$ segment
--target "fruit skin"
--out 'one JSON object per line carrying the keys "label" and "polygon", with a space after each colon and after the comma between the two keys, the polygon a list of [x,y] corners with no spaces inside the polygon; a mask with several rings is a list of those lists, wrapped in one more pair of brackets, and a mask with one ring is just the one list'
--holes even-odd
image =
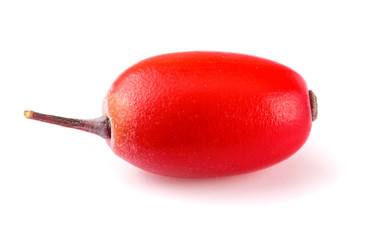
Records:
{"label": "fruit skin", "polygon": [[295,153],[304,143],[308,137],[312,124],[310,104],[307,86],[302,77],[291,69],[272,61],[248,55],[220,52],[184,52],[160,55],[146,59],[132,66],[119,76],[108,91],[103,104],[103,113],[111,120],[111,139],[106,140],[108,144],[117,155],[141,169],[158,174],[177,177],[212,177],[239,174],[258,170],[280,162]]}

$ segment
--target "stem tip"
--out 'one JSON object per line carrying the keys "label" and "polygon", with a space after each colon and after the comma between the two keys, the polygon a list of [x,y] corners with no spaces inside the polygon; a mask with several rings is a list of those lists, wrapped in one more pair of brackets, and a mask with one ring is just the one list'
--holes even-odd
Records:
{"label": "stem tip", "polygon": [[33,117],[33,112],[28,110],[25,110],[24,112],[24,116],[28,119],[32,119]]}

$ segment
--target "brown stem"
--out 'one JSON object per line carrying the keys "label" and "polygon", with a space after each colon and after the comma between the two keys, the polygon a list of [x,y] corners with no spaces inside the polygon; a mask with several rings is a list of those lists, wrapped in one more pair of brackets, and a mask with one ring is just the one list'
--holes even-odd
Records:
{"label": "brown stem", "polygon": [[95,134],[100,136],[105,139],[111,139],[111,126],[109,118],[105,116],[102,116],[98,118],[86,120],[75,119],[67,118],[56,116],[43,114],[32,111],[24,111],[24,115],[26,118],[44,122],[57,125],[80,130]]}
{"label": "brown stem", "polygon": [[318,115],[318,109],[317,98],[315,94],[314,94],[312,90],[309,90],[310,104],[311,108],[312,122],[316,120]]}

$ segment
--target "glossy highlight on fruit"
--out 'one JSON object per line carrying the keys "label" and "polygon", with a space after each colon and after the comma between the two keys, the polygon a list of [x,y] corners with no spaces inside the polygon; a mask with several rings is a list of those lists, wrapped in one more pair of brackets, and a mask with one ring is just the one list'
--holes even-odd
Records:
{"label": "glossy highlight on fruit", "polygon": [[297,151],[306,141],[310,133],[312,121],[317,118],[317,101],[313,92],[309,91],[303,78],[293,70],[276,62],[248,55],[222,52],[183,52],[160,55],[146,59],[132,66],[119,76],[108,91],[103,104],[103,116],[97,119],[89,120],[70,119],[36,113],[31,111],[25,111],[25,116],[29,118],[83,130],[97,134],[104,138],[115,154],[141,169],[158,174],[176,177],[214,177],[245,173],[265,168],[286,159]]}

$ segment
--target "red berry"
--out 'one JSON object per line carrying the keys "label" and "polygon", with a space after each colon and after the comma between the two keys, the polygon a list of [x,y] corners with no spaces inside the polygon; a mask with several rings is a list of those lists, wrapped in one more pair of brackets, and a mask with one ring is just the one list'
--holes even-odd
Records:
{"label": "red berry", "polygon": [[289,68],[272,61],[252,56],[231,53],[215,52],[185,52],[161,55],[141,61],[124,72],[113,84],[104,100],[104,114],[110,118],[112,129],[112,137],[106,141],[116,154],[136,166],[150,172],[164,175],[182,177],[207,177],[239,174],[264,168],[279,162],[296,152],[305,142],[310,132],[312,120],[309,93],[305,82],[301,76]]}
{"label": "red berry", "polygon": [[127,69],[113,84],[107,94],[103,106],[103,116],[97,119],[89,120],[70,119],[25,111],[25,117],[83,130],[97,134],[106,139],[108,144],[117,155],[134,165],[147,171],[168,176],[183,177],[209,177],[231,175],[255,171],[275,164],[287,158],[298,150],[307,139],[311,128],[311,122],[317,117],[317,108],[315,95],[307,89],[306,83],[301,76],[289,68],[272,61],[247,55],[219,52],[184,52],[156,56],[142,61]]}

